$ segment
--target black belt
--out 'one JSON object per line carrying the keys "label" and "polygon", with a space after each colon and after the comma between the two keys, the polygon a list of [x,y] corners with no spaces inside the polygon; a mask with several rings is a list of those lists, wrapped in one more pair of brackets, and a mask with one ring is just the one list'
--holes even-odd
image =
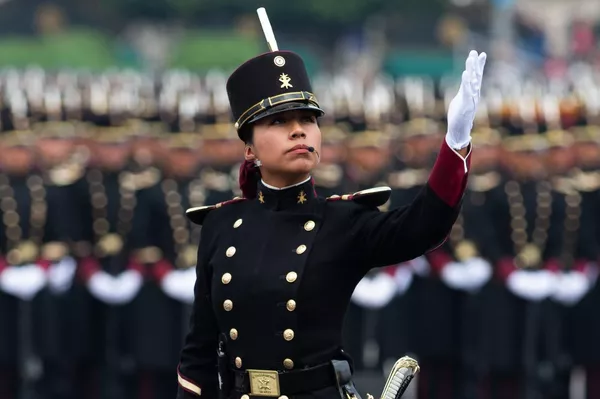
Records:
{"label": "black belt", "polygon": [[278,397],[282,395],[291,395],[308,392],[321,389],[332,386],[338,386],[338,382],[336,378],[336,373],[332,363],[327,363],[310,368],[294,371],[286,372],[282,372],[267,370],[233,370],[234,376],[234,386],[237,391],[244,394],[259,396],[267,396]]}

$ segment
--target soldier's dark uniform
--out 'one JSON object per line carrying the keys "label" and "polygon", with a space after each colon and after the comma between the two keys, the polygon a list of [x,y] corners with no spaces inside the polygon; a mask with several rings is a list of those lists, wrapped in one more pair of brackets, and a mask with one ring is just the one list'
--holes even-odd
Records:
{"label": "soldier's dark uniform", "polygon": [[549,146],[546,161],[548,177],[552,187],[553,215],[551,222],[556,226],[550,226],[550,232],[558,237],[551,238],[558,246],[552,253],[553,257],[548,262],[548,268],[556,273],[557,281],[556,294],[543,304],[542,338],[544,343],[540,355],[540,360],[552,373],[552,378],[543,378],[540,382],[540,391],[546,398],[563,398],[569,396],[570,379],[573,364],[571,359],[570,346],[573,338],[571,327],[572,309],[569,302],[565,303],[564,293],[569,283],[562,280],[565,276],[583,272],[596,249],[594,234],[580,234],[584,231],[589,231],[589,222],[582,219],[581,196],[574,183],[572,165],[573,156],[572,137],[569,133],[561,129],[552,129],[544,134]]}
{"label": "soldier's dark uniform", "polygon": [[324,155],[313,172],[316,190],[319,195],[326,197],[333,195],[347,192],[352,190],[346,188],[348,181],[343,165],[344,161],[343,155],[347,134],[341,126],[321,126],[322,136],[322,143],[323,147],[327,146],[331,153],[331,158]]}
{"label": "soldier's dark uniform", "polygon": [[[481,152],[479,161],[474,160],[461,215],[450,236],[451,247],[453,258],[465,264],[476,259],[481,262],[489,262],[497,242],[496,231],[490,227],[494,222],[494,206],[498,198],[504,198],[502,176],[498,170],[498,159],[492,154]],[[483,391],[480,388],[480,382],[485,374],[482,359],[482,333],[480,320],[485,309],[481,305],[481,299],[489,286],[491,275],[477,282],[461,300],[459,325],[458,330],[461,350],[459,356],[460,363],[456,372],[461,381],[456,385],[458,398],[479,398]],[[473,131],[473,144],[480,151],[485,151],[486,147],[492,151],[499,151],[500,132],[484,127]],[[487,160],[480,159],[488,154]]]}
{"label": "soldier's dark uniform", "polygon": [[59,276],[48,280],[48,289],[42,291],[34,311],[35,321],[41,323],[36,329],[40,336],[36,343],[39,348],[38,352],[43,364],[43,377],[40,381],[38,390],[46,399],[75,397],[74,387],[73,356],[70,323],[72,304],[75,299],[72,295],[72,286],[76,270],[76,264],[71,253],[71,244],[75,236],[78,221],[72,211],[75,205],[76,191],[75,181],[83,175],[83,166],[72,156],[71,143],[74,137],[75,127],[69,123],[57,121],[50,123],[43,123],[36,127],[36,136],[40,152],[45,151],[45,146],[50,143],[63,147],[58,151],[65,151],[60,159],[46,159],[47,155],[39,154],[46,162],[39,161],[37,165],[43,169],[38,171],[43,180],[46,193],[47,211],[47,231],[51,232],[42,248],[42,254],[49,267],[49,276]]}
{"label": "soldier's dark uniform", "polygon": [[[405,324],[410,323],[412,331],[408,338],[410,349],[417,355],[422,366],[422,372],[418,381],[418,394],[420,398],[453,398],[457,393],[458,371],[459,371],[461,303],[462,293],[447,286],[438,276],[442,269],[454,259],[451,245],[448,241],[441,246],[426,254],[424,258],[429,266],[429,271],[425,275],[416,274],[407,293],[391,304],[383,319]],[[389,177],[390,186],[394,188],[392,192],[392,207],[396,209],[411,203],[412,199],[417,197],[426,183],[432,155],[424,153],[404,161]],[[401,126],[401,137],[405,140],[420,140],[423,147],[427,146],[427,141],[443,132],[443,127],[431,119],[417,118],[409,121]],[[387,341],[393,344],[394,338],[389,336],[393,329],[379,329],[388,336]],[[403,320],[406,314],[410,315],[408,320]]]}
{"label": "soldier's dark uniform", "polygon": [[[219,397],[219,376],[223,397],[247,399],[255,394],[287,398],[338,398],[353,393],[347,359],[341,345],[341,333],[344,312],[356,284],[371,268],[393,264],[416,257],[440,244],[444,240],[457,216],[466,180],[468,163],[451,150],[444,142],[428,183],[410,206],[382,214],[377,208],[389,199],[389,188],[367,190],[355,195],[345,195],[327,200],[316,196],[310,180],[284,190],[272,190],[259,182],[256,199],[242,199],[187,211],[191,220],[203,225],[199,249],[194,309],[179,366],[179,398]],[[310,109],[320,113],[301,59],[291,52],[272,52],[248,61],[231,76],[228,82],[228,93],[238,129],[255,116],[290,109]],[[220,358],[221,370],[217,373]]]}
{"label": "soldier's dark uniform", "polygon": [[[592,154],[600,152],[600,127],[592,125],[578,127],[573,129],[576,153],[589,153],[584,157],[578,155],[576,167],[571,177],[574,186],[581,196],[579,237],[575,259],[579,267],[584,266],[583,271],[597,273],[597,269],[588,270],[589,263],[597,265],[600,253],[600,228],[600,214],[599,210],[600,190],[600,159]],[[586,398],[591,399],[600,396],[600,351],[593,343],[600,332],[600,317],[597,311],[600,298],[600,284],[592,280],[593,284],[590,291],[572,308],[569,327],[568,343],[573,364],[584,367],[586,374]],[[590,158],[589,150],[592,150]]]}
{"label": "soldier's dark uniform", "polygon": [[502,192],[491,205],[492,218],[496,236],[496,245],[489,247],[489,260],[494,266],[494,279],[481,294],[482,307],[482,364],[487,374],[484,383],[486,393],[490,398],[519,397],[528,389],[537,389],[540,354],[539,348],[544,337],[542,332],[543,304],[537,300],[525,299],[510,289],[507,280],[515,271],[528,273],[546,269],[549,261],[556,257],[556,252],[559,247],[560,232],[549,230],[559,225],[551,219],[560,216],[550,182],[543,176],[538,176],[539,170],[526,168],[522,165],[527,156],[541,159],[548,143],[540,133],[507,136],[503,144],[508,152],[517,154],[521,158],[509,159],[510,169],[505,171],[501,184]]}
{"label": "soldier's dark uniform", "polygon": [[[378,186],[386,186],[386,179],[389,163],[388,147],[390,139],[388,134],[378,130],[368,130],[356,131],[350,134],[348,141],[348,150],[347,161],[344,166],[345,176],[345,186],[346,192],[356,192]],[[373,345],[378,339],[377,323],[380,318],[380,311],[375,309],[371,310],[362,306],[359,301],[352,300],[348,306],[345,317],[343,333],[343,343],[346,350],[353,358],[355,371],[381,366],[381,356],[377,357]],[[364,277],[369,280],[381,270],[374,270]],[[355,123],[355,128],[366,128],[366,123]],[[382,209],[387,208],[389,201],[381,205]]]}
{"label": "soldier's dark uniform", "polygon": [[[5,268],[12,266],[20,266],[23,262],[31,263],[35,261],[36,252],[39,248],[39,241],[32,250],[30,245],[19,248],[19,244],[26,241],[29,228],[30,213],[27,207],[30,203],[30,193],[27,187],[27,175],[31,170],[31,165],[24,171],[17,176],[10,172],[10,164],[0,177],[2,181],[1,187],[3,200],[2,213],[3,221],[0,227],[0,245],[2,256],[2,260],[0,264],[0,273],[5,272]],[[28,351],[32,351],[32,329],[28,327],[27,336],[21,336],[20,331],[20,301],[18,297],[11,295],[0,290],[0,323],[3,327],[0,331],[0,397],[4,399],[18,396],[21,383],[20,365],[23,360],[20,349],[27,347]],[[31,151],[32,131],[20,132],[7,131],[1,134],[2,154],[5,163],[9,156],[9,152],[14,150],[21,151]],[[27,311],[25,316],[29,325],[33,322],[30,303],[26,303]],[[21,225],[26,228],[26,232],[21,232]],[[8,251],[14,250],[12,254]]]}
{"label": "soldier's dark uniform", "polygon": [[[60,215],[66,213],[69,208],[69,199],[63,189],[44,179],[43,174],[32,165],[30,170],[15,172],[10,165],[3,176],[3,204],[2,208],[3,222],[2,228],[4,237],[3,246],[7,264],[18,267],[25,265],[35,265],[46,273],[53,263],[62,259],[67,253],[68,219],[61,219]],[[2,352],[2,363],[17,365],[26,372],[19,375],[23,388],[29,390],[28,395],[36,389],[51,399],[61,393],[55,377],[61,375],[60,371],[65,371],[61,359],[60,299],[55,296],[53,292],[46,288],[39,291],[31,300],[14,298],[2,295],[2,318],[3,332],[8,335],[0,340],[3,346]],[[32,132],[21,132],[27,136],[30,145],[34,137]],[[20,149],[29,150],[33,155],[33,149],[25,146]]]}
{"label": "soldier's dark uniform", "polygon": [[[82,179],[76,183],[78,191],[77,204],[74,211],[79,219],[77,237],[74,247],[74,253],[79,260],[78,277],[80,283],[77,288],[81,297],[72,313],[79,315],[73,322],[74,345],[80,366],[77,371],[82,375],[79,381],[82,385],[81,390],[85,390],[98,397],[120,397],[132,391],[134,367],[132,352],[131,304],[124,298],[101,298],[90,289],[91,279],[99,272],[103,272],[115,279],[127,271],[137,271],[144,277],[144,268],[135,256],[136,251],[144,247],[144,230],[135,226],[144,226],[143,219],[147,214],[138,198],[138,188],[153,176],[134,176],[122,166],[106,161],[90,165]],[[93,139],[98,146],[126,146],[119,149],[128,153],[128,143],[127,130],[121,128],[101,126],[95,133]]]}
{"label": "soldier's dark uniform", "polygon": [[174,156],[181,155],[182,151],[188,152],[187,156],[194,156],[200,143],[198,133],[165,133],[163,141],[169,153],[163,161],[164,165],[160,179],[156,179],[150,186],[139,190],[139,200],[145,215],[139,218],[140,222],[136,227],[142,230],[143,238],[136,256],[140,264],[144,265],[146,282],[130,306],[132,311],[130,321],[132,354],[136,364],[138,378],[136,397],[141,399],[162,398],[173,395],[177,388],[176,377],[176,368],[180,349],[185,332],[184,319],[184,303],[167,295],[163,290],[161,283],[166,276],[174,270],[182,270],[194,266],[197,253],[197,235],[194,230],[189,228],[185,215],[185,208],[204,205],[205,193],[199,177],[197,165],[187,174],[170,167]]}

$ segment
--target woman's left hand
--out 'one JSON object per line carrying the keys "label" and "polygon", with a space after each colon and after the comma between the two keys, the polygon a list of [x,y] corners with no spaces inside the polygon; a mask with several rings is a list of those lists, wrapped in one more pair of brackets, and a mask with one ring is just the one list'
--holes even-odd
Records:
{"label": "woman's left hand", "polygon": [[487,57],[485,52],[479,54],[473,49],[466,60],[466,68],[462,75],[461,84],[457,94],[450,103],[447,116],[448,128],[446,139],[447,144],[453,149],[458,150],[467,147],[471,139],[470,135],[476,111],[480,98],[480,94],[482,82],[482,77]]}

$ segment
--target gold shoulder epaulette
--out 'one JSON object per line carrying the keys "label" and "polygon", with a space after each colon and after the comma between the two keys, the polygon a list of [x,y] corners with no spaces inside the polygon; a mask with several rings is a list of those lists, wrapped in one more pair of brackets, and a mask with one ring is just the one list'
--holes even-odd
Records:
{"label": "gold shoulder epaulette", "polygon": [[352,201],[364,205],[375,207],[379,207],[385,204],[389,199],[391,195],[391,188],[386,186],[381,187],[376,187],[360,191],[353,194],[346,194],[341,196],[335,195],[325,198],[329,201]]}
{"label": "gold shoulder epaulette", "polygon": [[226,201],[218,203],[214,205],[210,205],[191,208],[186,211],[186,215],[190,221],[196,224],[201,225],[206,217],[210,211],[223,207],[223,206],[239,202],[247,200],[245,198],[236,197],[231,200]]}
{"label": "gold shoulder epaulette", "polygon": [[501,180],[500,175],[496,172],[491,172],[480,175],[471,175],[469,178],[469,189],[475,192],[486,192],[498,186]]}

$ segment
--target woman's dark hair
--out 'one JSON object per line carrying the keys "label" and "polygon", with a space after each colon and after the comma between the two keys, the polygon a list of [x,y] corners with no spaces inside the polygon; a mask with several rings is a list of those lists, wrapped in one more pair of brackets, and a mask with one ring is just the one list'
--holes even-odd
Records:
{"label": "woman's dark hair", "polygon": [[245,124],[239,131],[239,135],[246,145],[252,145],[253,143],[253,126],[250,124]]}
{"label": "woman's dark hair", "polygon": [[[250,199],[256,198],[257,194],[257,185],[261,178],[260,170],[253,161],[246,160],[240,165],[239,176],[239,185],[244,197]],[[239,135],[246,145],[252,145],[253,139],[253,126],[249,124],[242,126],[239,132]]]}

